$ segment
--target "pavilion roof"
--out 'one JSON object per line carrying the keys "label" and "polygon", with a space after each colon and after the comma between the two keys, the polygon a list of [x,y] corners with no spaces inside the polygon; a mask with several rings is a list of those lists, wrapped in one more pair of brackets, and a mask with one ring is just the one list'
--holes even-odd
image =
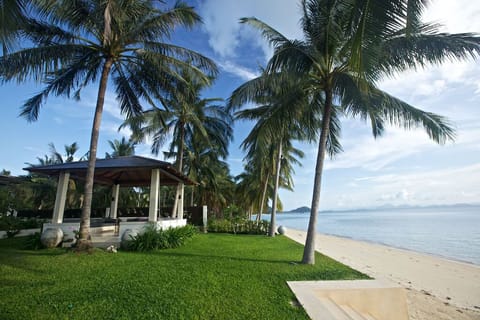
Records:
{"label": "pavilion roof", "polygon": [[[108,185],[119,184],[123,186],[149,186],[151,178],[151,169],[160,169],[160,185],[176,185],[180,182],[189,185],[194,185],[196,183],[178,171],[170,163],[154,159],[138,156],[127,156],[107,159],[96,159],[94,183]],[[88,166],[88,161],[79,161],[41,166],[35,166],[24,168],[24,170],[34,173],[52,176],[58,175],[62,172],[69,172],[72,179],[85,180]]]}

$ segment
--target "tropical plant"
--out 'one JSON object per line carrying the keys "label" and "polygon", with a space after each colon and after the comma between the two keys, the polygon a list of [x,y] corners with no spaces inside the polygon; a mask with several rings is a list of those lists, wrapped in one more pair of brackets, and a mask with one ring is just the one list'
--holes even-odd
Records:
{"label": "tropical plant", "polygon": [[105,158],[114,158],[124,156],[131,156],[135,154],[135,145],[137,144],[130,139],[128,140],[124,137],[123,136],[121,140],[114,139],[113,141],[111,140],[108,141],[109,145],[112,149],[112,153],[107,153],[105,154]]}
{"label": "tropical plant", "polygon": [[304,89],[312,103],[310,108],[321,108],[317,111],[322,114],[319,135],[319,142],[310,217],[306,242],[302,262],[308,264],[314,264],[315,233],[319,205],[322,175],[328,137],[333,136],[338,137],[341,127],[333,128],[331,120],[340,115],[370,121],[374,138],[383,134],[386,124],[402,126],[407,129],[418,127],[423,127],[431,139],[438,143],[443,143],[454,138],[454,131],[445,118],[432,113],[420,110],[378,88],[376,83],[386,75],[391,76],[398,72],[430,64],[437,64],[447,60],[460,60],[470,57],[477,57],[480,51],[480,38],[474,34],[447,34],[438,32],[438,26],[420,22],[420,16],[427,2],[420,0],[394,0],[390,1],[376,0],[348,0],[339,2],[323,0],[302,0],[303,15],[301,19],[301,25],[304,35],[303,40],[290,40],[271,27],[256,18],[244,18],[242,21],[258,28],[274,48],[274,53],[266,68],[268,73],[286,72],[293,77],[300,77],[308,79]]}
{"label": "tropical plant", "polygon": [[[228,164],[223,160],[227,155],[222,147],[208,141],[196,130],[192,138],[186,141],[185,148],[185,156],[184,167],[186,175],[198,184],[190,187],[190,205],[193,206],[197,203],[203,205],[207,205],[210,211],[218,215],[231,199],[231,193],[234,184],[230,175]],[[217,121],[209,120],[206,124],[207,131],[209,136],[214,135],[216,130],[211,130],[209,127]],[[228,126],[229,130],[232,127]]]}
{"label": "tropical plant", "polygon": [[264,235],[268,234],[270,228],[270,224],[267,220],[262,220],[258,222],[243,218],[236,218],[232,219],[210,219],[208,222],[208,232],[222,233],[243,234],[249,234]]}
{"label": "tropical plant", "polygon": [[23,0],[2,0],[0,3],[0,41],[2,48],[2,52],[4,56],[6,54],[15,47],[17,40],[19,39],[22,28],[27,24],[27,20],[25,14],[27,1]]}
{"label": "tropical plant", "polygon": [[[156,102],[174,91],[171,83],[179,84],[184,81],[177,71],[181,68],[195,75],[200,83],[209,83],[211,78],[217,71],[214,63],[200,54],[164,41],[169,39],[176,26],[192,27],[201,20],[192,7],[178,1],[171,9],[161,10],[154,1],[140,0],[133,1],[125,0],[48,1],[39,1],[37,14],[30,17],[28,27],[25,32],[34,46],[10,53],[0,59],[0,81],[5,82],[10,81],[41,80],[46,86],[40,93],[27,100],[20,113],[29,121],[37,120],[40,109],[49,95],[79,98],[81,89],[93,82],[99,81],[98,93],[93,122],[85,187],[84,203],[81,220],[79,246],[89,247],[90,218],[94,173],[100,125],[107,85],[111,77],[122,113],[128,117],[140,114],[143,101],[155,108]],[[211,73],[206,76],[203,72]]]}
{"label": "tropical plant", "polygon": [[[264,183],[264,191],[268,190],[266,185],[270,183],[268,177],[273,176],[272,207],[270,224],[271,224],[270,236],[275,236],[275,220],[278,203],[278,191],[280,178],[282,178],[281,186],[290,190],[294,187],[291,175],[293,171],[292,164],[300,164],[294,155],[303,158],[303,153],[292,146],[292,140],[313,140],[315,136],[316,114],[308,111],[314,111],[304,107],[307,103],[307,95],[303,93],[302,79],[289,78],[283,77],[281,73],[271,75],[264,73],[259,77],[245,83],[234,91],[229,100],[229,108],[237,108],[249,101],[260,105],[252,109],[243,110],[236,113],[236,118],[257,121],[250,133],[243,142],[242,146],[247,152],[246,158],[251,160],[258,159],[253,166],[260,175],[263,171],[267,178]],[[265,195],[263,195],[261,203],[265,202]],[[261,214],[257,214],[257,220],[260,220]]]}
{"label": "tropical plant", "polygon": [[156,225],[152,224],[148,224],[140,234],[134,236],[123,245],[126,250],[133,251],[138,251],[142,252],[149,251],[172,248],[176,248],[182,246],[195,235],[196,231],[195,227],[191,225],[187,225],[182,227],[163,229],[157,229]]}
{"label": "tropical plant", "polygon": [[24,245],[24,249],[29,250],[39,250],[45,248],[45,247],[41,241],[41,233],[39,232],[35,232],[35,233],[30,235],[26,237]]}
{"label": "tropical plant", "polygon": [[[162,147],[168,138],[172,138],[169,149],[165,154],[168,157],[174,157],[177,169],[184,174],[188,172],[184,161],[186,149],[190,146],[190,156],[194,153],[194,149],[201,145],[204,152],[214,151],[216,157],[225,158],[228,154],[228,145],[234,135],[231,127],[232,117],[225,107],[215,103],[223,101],[218,98],[201,98],[201,91],[207,86],[196,75],[186,70],[182,70],[182,77],[188,81],[176,84],[176,93],[169,98],[162,100],[164,108],[148,110],[138,116],[127,119],[121,127],[127,126],[131,128],[133,141],[141,141],[150,136],[153,141],[151,149],[153,154],[158,155]],[[172,212],[172,216],[176,215],[177,202],[183,185],[178,185]]]}

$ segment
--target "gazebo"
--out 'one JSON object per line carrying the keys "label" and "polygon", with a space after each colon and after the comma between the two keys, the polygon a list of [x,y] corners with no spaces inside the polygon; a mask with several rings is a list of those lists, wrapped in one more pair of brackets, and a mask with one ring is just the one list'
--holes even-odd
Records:
{"label": "gazebo", "polygon": [[[133,187],[150,186],[150,192],[148,221],[121,221],[119,227],[119,236],[123,235],[124,231],[128,229],[138,232],[148,223],[154,223],[160,228],[178,227],[186,225],[186,221],[183,217],[184,205],[184,185],[195,185],[193,181],[175,169],[170,163],[140,156],[128,156],[106,159],[96,159],[94,183],[113,187],[109,218],[117,219],[119,191],[120,186]],[[53,213],[52,222],[44,225],[44,230],[49,227],[58,227],[65,233],[72,234],[73,230],[78,230],[80,223],[65,222],[63,218],[69,179],[80,180],[85,180],[89,161],[74,162],[24,168],[24,170],[34,173],[51,176],[58,176],[58,185]],[[181,191],[177,211],[171,218],[161,218],[159,209],[160,185],[175,186],[181,185]]]}

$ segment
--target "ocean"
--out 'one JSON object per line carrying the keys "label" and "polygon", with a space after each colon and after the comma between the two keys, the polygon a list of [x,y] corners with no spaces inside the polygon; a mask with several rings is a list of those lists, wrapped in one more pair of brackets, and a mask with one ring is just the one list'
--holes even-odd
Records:
{"label": "ocean", "polygon": [[[447,258],[480,265],[480,206],[452,206],[450,207],[439,207],[396,209],[341,211],[320,212],[318,216],[317,231],[321,233],[377,243],[439,256]],[[278,213],[277,218],[277,224],[292,228],[307,231],[309,212],[305,213]],[[264,215],[264,219],[269,220],[269,215]]]}

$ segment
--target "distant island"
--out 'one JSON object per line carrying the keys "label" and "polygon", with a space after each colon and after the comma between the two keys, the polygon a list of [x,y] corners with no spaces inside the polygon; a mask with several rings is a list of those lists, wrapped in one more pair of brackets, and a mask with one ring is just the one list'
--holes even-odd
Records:
{"label": "distant island", "polygon": [[282,211],[285,213],[308,213],[312,210],[308,207],[306,206],[302,206],[304,207],[300,207],[289,211]]}

